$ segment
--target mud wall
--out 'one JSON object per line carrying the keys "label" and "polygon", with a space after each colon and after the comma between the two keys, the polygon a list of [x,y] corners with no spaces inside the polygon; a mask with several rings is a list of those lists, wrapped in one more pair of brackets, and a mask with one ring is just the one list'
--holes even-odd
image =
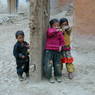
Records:
{"label": "mud wall", "polygon": [[63,11],[65,6],[66,6],[74,1],[75,0],[50,0],[51,10],[51,15],[54,14],[58,14],[58,13]]}
{"label": "mud wall", "polygon": [[75,20],[76,24],[75,22],[77,32],[83,34],[85,34],[90,35],[88,34],[93,35],[94,34],[95,36],[95,31],[94,33],[95,29],[94,26],[95,28],[95,0],[75,0]]}

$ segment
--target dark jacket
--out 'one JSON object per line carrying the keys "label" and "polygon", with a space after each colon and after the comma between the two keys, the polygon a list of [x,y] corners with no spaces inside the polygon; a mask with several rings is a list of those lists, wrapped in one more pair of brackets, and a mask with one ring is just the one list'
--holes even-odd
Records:
{"label": "dark jacket", "polygon": [[[23,43],[18,42],[14,45],[13,54],[15,56],[17,64],[18,63],[24,63],[29,60],[29,56],[28,49],[30,48],[26,46],[29,45],[28,43],[24,41]],[[22,58],[22,56],[25,56],[25,58]]]}

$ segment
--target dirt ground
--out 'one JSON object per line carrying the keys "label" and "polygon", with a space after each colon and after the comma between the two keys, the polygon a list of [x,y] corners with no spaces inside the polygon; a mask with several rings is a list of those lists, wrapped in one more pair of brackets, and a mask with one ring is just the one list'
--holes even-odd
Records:
{"label": "dirt ground", "polygon": [[[28,21],[29,20],[25,19],[12,24],[8,24],[0,25],[0,95],[94,95],[95,91],[95,75],[94,77],[95,71],[95,57],[94,59],[95,53],[95,46],[94,42],[95,38],[94,36],[87,36],[78,34],[77,31],[73,32],[72,41],[72,55],[74,56],[75,60],[74,65],[75,63],[75,68],[76,70],[74,74],[74,78],[75,79],[71,80],[68,79],[66,69],[63,70],[63,82],[61,83],[50,84],[47,80],[42,80],[41,82],[37,83],[33,83],[31,79],[32,76],[31,75],[30,79],[22,82],[19,81],[17,77],[16,71],[16,67],[15,60],[13,56],[13,47],[16,41],[15,38],[15,32],[18,30],[24,30],[26,36],[25,38],[28,42],[29,40],[29,34]],[[61,14],[54,16],[56,17],[60,17],[64,15],[64,13],[61,13]],[[72,17],[68,17],[70,21],[71,19],[72,21]],[[65,65],[64,67],[65,68]]]}

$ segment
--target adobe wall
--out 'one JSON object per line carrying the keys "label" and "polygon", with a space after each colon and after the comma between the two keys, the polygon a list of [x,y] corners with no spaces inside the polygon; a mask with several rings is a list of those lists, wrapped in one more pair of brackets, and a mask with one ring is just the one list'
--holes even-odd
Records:
{"label": "adobe wall", "polygon": [[92,35],[95,34],[95,0],[75,0],[75,21],[76,23],[75,24],[77,32],[82,33],[80,34],[85,34],[90,35],[88,34]]}

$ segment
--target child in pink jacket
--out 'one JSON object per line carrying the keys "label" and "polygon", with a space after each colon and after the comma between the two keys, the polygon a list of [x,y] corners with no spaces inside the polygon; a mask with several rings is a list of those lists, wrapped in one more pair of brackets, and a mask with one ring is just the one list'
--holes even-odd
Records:
{"label": "child in pink jacket", "polygon": [[61,78],[62,74],[61,69],[60,54],[61,51],[63,46],[64,46],[64,39],[61,31],[58,29],[59,25],[59,21],[56,19],[52,19],[50,22],[50,27],[47,31],[47,36],[45,48],[45,52],[44,65],[44,69],[46,77],[49,79],[50,83],[54,83],[55,82],[53,77],[52,79],[52,66],[54,69],[54,75],[57,82],[61,82],[62,81]]}

